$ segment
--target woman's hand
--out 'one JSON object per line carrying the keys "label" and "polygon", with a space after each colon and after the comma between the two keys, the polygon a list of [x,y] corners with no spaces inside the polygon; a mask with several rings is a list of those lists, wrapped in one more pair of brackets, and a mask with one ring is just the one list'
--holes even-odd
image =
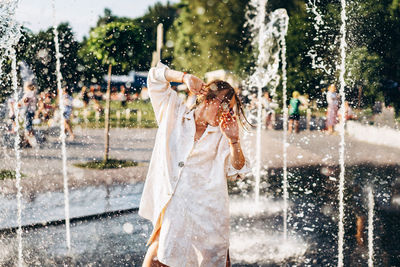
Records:
{"label": "woman's hand", "polygon": [[201,79],[193,75],[189,74],[184,74],[183,77],[183,81],[187,86],[190,91],[196,95],[206,95],[207,91],[204,86],[205,84]]}
{"label": "woman's hand", "polygon": [[[199,78],[193,75],[184,73],[179,71],[173,70],[167,68],[164,73],[165,77],[168,82],[172,82],[185,83],[190,91],[196,95],[204,95],[207,93],[207,89],[205,87],[205,83]],[[161,66],[163,64],[159,63],[161,64],[157,66]]]}
{"label": "woman's hand", "polygon": [[220,123],[220,128],[222,132],[229,141],[230,143],[234,143],[238,142],[239,138],[239,128],[236,117],[232,116],[230,113],[226,113],[221,116]]}
{"label": "woman's hand", "polygon": [[221,116],[220,127],[222,132],[229,141],[230,145],[230,160],[234,168],[238,170],[242,169],[245,164],[245,158],[242,151],[239,141],[239,128],[236,117],[231,115],[228,111],[228,113]]}

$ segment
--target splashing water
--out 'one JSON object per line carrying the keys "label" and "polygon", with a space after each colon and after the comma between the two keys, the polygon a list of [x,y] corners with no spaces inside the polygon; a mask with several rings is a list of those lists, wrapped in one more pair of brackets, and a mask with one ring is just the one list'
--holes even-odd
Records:
{"label": "splashing water", "polygon": [[315,15],[314,20],[314,27],[317,33],[319,33],[321,28],[324,24],[323,17],[321,16],[323,15],[318,12],[318,8],[316,2],[316,0],[312,1],[313,0],[309,0],[307,4],[306,2],[306,8],[307,12],[310,12]]}
{"label": "splashing water", "polygon": [[232,230],[230,241],[230,250],[232,254],[232,258],[234,261],[246,263],[252,263],[256,262],[261,265],[274,263],[273,266],[278,265],[285,266],[284,262],[289,258],[293,259],[297,259],[298,262],[304,262],[304,255],[308,248],[308,244],[303,241],[300,237],[295,237],[288,240],[282,240],[282,236],[267,232],[263,229],[254,229],[251,233],[247,232],[242,233],[240,228]]}
{"label": "splashing water", "polygon": [[368,198],[368,253],[369,257],[368,258],[368,266],[371,267],[373,266],[374,256],[373,240],[374,238],[374,227],[373,223],[374,217],[374,202],[373,189],[369,187]]}
{"label": "splashing water", "polygon": [[267,215],[272,215],[276,214],[277,215],[283,211],[284,207],[284,203],[281,201],[275,201],[277,200],[261,197],[257,205],[254,205],[254,201],[248,198],[230,198],[230,204],[229,208],[231,216],[244,216],[249,217],[256,216],[260,214]]}
{"label": "splashing water", "polygon": [[283,229],[284,233],[284,238],[286,241],[287,237],[288,205],[289,196],[288,191],[288,183],[287,176],[288,178],[287,163],[287,130],[288,120],[287,97],[287,81],[286,64],[287,66],[286,59],[286,44],[285,37],[287,33],[288,27],[288,21],[289,19],[285,9],[277,10],[284,22],[282,25],[282,28],[280,38],[280,42],[282,49],[281,48],[282,70],[282,76],[283,98],[283,108],[284,112],[283,121],[283,180],[282,185],[283,189],[284,209],[283,221],[284,225]]}
{"label": "splashing water", "polygon": [[260,90],[267,85],[270,89],[273,98],[276,97],[276,89],[280,82],[280,76],[279,72],[281,47],[279,42],[281,35],[285,35],[284,28],[287,28],[288,17],[285,9],[279,9],[274,11],[267,16],[266,12],[267,0],[252,0],[249,4],[249,8],[246,14],[247,21],[245,26],[249,26],[253,38],[251,42],[253,47],[258,49],[258,53],[256,65],[254,73],[250,77],[248,83],[250,88],[256,88]]}
{"label": "splashing water", "polygon": [[60,139],[62,144],[61,147],[62,153],[63,175],[64,191],[65,213],[66,237],[67,248],[69,253],[71,249],[70,230],[69,200],[68,180],[67,171],[67,156],[66,147],[65,122],[64,114],[65,110],[65,105],[63,99],[63,91],[61,85],[61,81],[62,77],[60,69],[60,61],[61,55],[59,49],[59,41],[57,28],[56,23],[56,15],[55,0],[53,0],[52,4],[53,10],[53,16],[54,24],[53,29],[56,54],[56,63],[57,85],[57,89],[59,97],[60,119]]}
{"label": "splashing water", "polygon": [[22,250],[22,206],[21,202],[22,194],[22,188],[20,184],[21,180],[21,158],[19,144],[20,144],[19,125],[19,120],[20,116],[19,109],[17,105],[19,93],[17,81],[16,55],[14,48],[13,48],[10,52],[10,57],[12,61],[12,87],[14,91],[14,111],[16,123],[15,130],[16,131],[14,143],[14,147],[16,162],[16,166],[15,170],[16,174],[17,201],[17,221],[18,227],[17,231],[18,241],[18,266],[22,266],[23,261]]}
{"label": "splashing water", "polygon": [[[0,75],[2,75],[2,64],[7,57],[11,59],[11,77],[14,102],[14,113],[16,122],[18,122],[20,117],[19,109],[17,104],[19,100],[20,90],[18,89],[17,70],[17,63],[15,47],[18,43],[21,36],[20,28],[21,28],[20,24],[15,19],[15,12],[18,5],[18,1],[10,0],[5,0],[0,3],[0,18],[1,16],[0,24],[1,28],[0,47]],[[16,161],[15,174],[16,178],[17,198],[17,223],[18,227],[17,231],[18,249],[18,266],[23,266],[22,239],[22,205],[21,201],[22,195],[22,188],[20,184],[21,180],[21,158],[19,145],[20,141],[19,131],[20,129],[19,123],[16,123],[14,131],[16,131],[14,142],[14,149]]]}
{"label": "splashing water", "polygon": [[[345,154],[345,137],[344,139],[345,120],[341,120],[339,127],[340,138],[339,151],[339,163],[340,167],[339,184],[339,211],[338,234],[338,266],[343,266],[343,256],[344,234],[344,182],[345,164],[344,160]],[[346,37],[346,0],[341,0],[341,23],[340,32],[341,36],[340,41],[340,71],[339,78],[340,88],[339,93],[341,97],[341,103],[345,102],[346,98],[345,91],[346,84],[344,78],[345,74],[346,46],[347,48]],[[324,24],[322,16],[318,11],[316,1],[309,0],[306,6],[307,11],[315,15],[314,20],[314,27],[318,37],[322,32],[321,28]],[[328,74],[332,75],[332,69],[328,69],[326,64],[323,62],[322,58],[318,56],[315,50],[311,49],[308,53],[312,60],[312,67],[322,69]],[[340,110],[341,117],[344,118],[345,114],[344,105],[342,104]],[[314,40],[318,40],[317,36]]]}
{"label": "splashing water", "polygon": [[[343,253],[344,231],[344,198],[345,166],[345,138],[344,134],[345,126],[345,121],[346,120],[342,119],[339,125],[340,138],[339,155],[340,172],[339,179],[339,208],[338,243],[338,265],[339,267],[343,266]],[[346,0],[341,0],[341,21],[342,23],[340,29],[341,36],[340,47],[340,53],[341,59],[339,80],[340,84],[340,88],[339,92],[341,97],[341,102],[342,104],[340,110],[341,118],[345,118],[345,111],[344,104],[346,99],[345,90],[346,83],[344,78],[345,74],[345,70],[346,50],[347,45],[346,40]]]}
{"label": "splashing water", "polygon": [[282,72],[284,116],[283,151],[284,157],[283,197],[285,202],[284,215],[284,236],[287,237],[287,202],[288,198],[287,185],[287,159],[286,155],[287,131],[286,84],[286,48],[285,37],[287,33],[289,19],[285,9],[278,9],[269,14],[267,23],[266,18],[266,10],[267,0],[258,1],[254,0],[249,2],[249,9],[246,14],[247,22],[245,26],[249,26],[253,35],[252,46],[258,48],[258,55],[254,73],[250,77],[248,82],[250,90],[257,87],[257,125],[256,148],[256,153],[255,157],[256,161],[254,173],[255,175],[255,198],[256,206],[259,202],[259,198],[261,169],[261,140],[262,118],[262,88],[266,86],[270,87],[272,97],[276,97],[276,89],[280,82],[279,68],[280,66],[280,55],[282,59]]}
{"label": "splashing water", "polygon": [[[263,71],[262,66],[262,62],[265,56],[265,41],[266,35],[264,35],[265,29],[266,6],[267,2],[266,0],[261,0],[259,1],[250,1],[249,6],[253,9],[249,9],[246,15],[248,20],[245,26],[249,25],[252,31],[253,36],[252,43],[253,47],[258,47],[259,51],[259,54],[257,62],[256,70],[250,78],[249,83],[249,88],[256,87],[257,89],[257,97],[258,101],[257,106],[257,122],[256,149],[255,182],[255,201],[257,206],[259,202],[260,179],[261,165],[261,116],[262,108],[261,104],[262,90],[263,82],[261,74]],[[254,16],[254,17],[250,19],[250,16]],[[258,9],[258,12],[254,11]]]}
{"label": "splashing water", "polygon": [[[306,8],[307,12],[313,15],[314,24],[313,25],[316,33],[316,37],[312,40],[317,41],[318,41],[320,36],[324,34],[323,28],[325,23],[324,22],[322,14],[319,12],[316,0],[309,0],[306,4]],[[326,63],[324,62],[322,57],[318,56],[317,49],[319,46],[317,43],[313,48],[309,50],[307,54],[311,59],[311,64],[313,69],[320,69],[322,70],[329,75],[333,72],[328,68]]]}
{"label": "splashing water", "polygon": [[20,31],[20,27],[19,23],[15,20],[14,15],[15,17],[15,11],[18,5],[18,0],[2,0],[0,3],[0,63],[0,75],[2,75],[2,66],[5,59],[10,56],[12,51],[19,40],[21,35]]}

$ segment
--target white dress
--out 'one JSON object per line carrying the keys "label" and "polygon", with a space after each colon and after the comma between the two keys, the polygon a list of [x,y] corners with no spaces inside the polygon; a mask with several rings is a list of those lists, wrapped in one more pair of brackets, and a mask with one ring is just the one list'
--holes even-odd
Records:
{"label": "white dress", "polygon": [[165,65],[160,64],[150,70],[148,78],[148,87],[150,96],[159,126],[151,161],[143,192],[139,211],[140,215],[152,221],[154,227],[164,207],[166,207],[159,237],[158,259],[162,263],[172,267],[193,266],[225,266],[227,251],[229,247],[229,202],[226,177],[235,176],[250,171],[247,160],[244,167],[240,170],[233,169],[229,159],[230,151],[228,141],[223,135],[219,127],[208,126],[206,130],[198,141],[194,143],[195,128],[194,111],[189,111],[183,102],[171,88],[164,76]]}

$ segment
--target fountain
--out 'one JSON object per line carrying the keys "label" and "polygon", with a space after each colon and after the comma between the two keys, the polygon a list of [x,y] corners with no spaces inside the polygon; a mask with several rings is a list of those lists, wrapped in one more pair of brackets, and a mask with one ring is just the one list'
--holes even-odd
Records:
{"label": "fountain", "polygon": [[[0,75],[2,75],[2,63],[8,56],[11,60],[12,88],[14,92],[14,103],[19,101],[19,93],[17,78],[17,63],[15,47],[19,40],[21,35],[20,30],[20,25],[16,22],[14,18],[17,5],[17,1],[13,1],[5,0],[0,5],[1,15],[2,19],[0,23],[5,24],[3,35],[0,41],[0,51],[3,53],[0,56]],[[22,189],[20,185],[21,181],[21,158],[19,145],[20,143],[20,137],[17,133],[14,140],[14,148],[16,161],[15,172],[16,181],[15,185],[17,189],[17,221],[18,227],[17,231],[18,247],[18,266],[22,266],[23,262],[22,243],[22,224],[21,220],[22,214],[22,207],[21,203],[22,193],[21,194]],[[19,120],[20,115],[19,110],[16,104],[14,104],[14,113],[17,121]],[[16,133],[20,131],[18,122],[15,129]]]}
{"label": "fountain", "polygon": [[272,87],[272,96],[276,98],[276,89],[280,82],[279,67],[281,62],[282,66],[283,107],[284,112],[283,119],[283,179],[282,183],[284,207],[283,208],[283,233],[285,241],[287,238],[288,203],[287,158],[287,126],[288,118],[286,85],[287,81],[286,76],[286,48],[285,37],[287,33],[289,18],[285,9],[279,9],[272,12],[267,16],[269,20],[267,23],[266,7],[268,1],[253,1],[249,4],[254,10],[258,10],[253,19],[248,14],[248,24],[254,34],[252,45],[258,49],[258,55],[255,70],[249,79],[249,88],[257,87],[257,122],[255,166],[255,170],[254,174],[255,178],[255,199],[256,205],[259,205],[259,199],[261,168],[261,152],[262,106],[262,88],[268,86]]}
{"label": "fountain", "polygon": [[374,224],[373,226],[374,220],[374,201],[373,190],[371,186],[368,191],[368,266],[371,267],[374,265],[374,251],[373,247],[374,231]]}
{"label": "fountain", "polygon": [[[356,205],[349,195],[356,196],[348,180],[360,185],[365,185],[364,177],[382,177],[387,183],[377,182],[368,190],[368,246],[360,252],[368,256],[368,267],[382,262],[383,246],[376,237],[383,235],[381,228],[374,229],[374,220],[379,220],[379,202],[385,202],[387,189],[378,189],[377,185],[390,189],[391,181],[400,175],[396,167],[379,167],[361,165],[357,167],[345,166],[346,146],[344,131],[344,123],[340,125],[340,140],[339,159],[334,152],[338,151],[329,148],[320,153],[310,149],[309,143],[326,142],[336,147],[336,143],[319,139],[318,135],[300,136],[296,147],[287,134],[286,49],[285,38],[288,28],[288,17],[285,9],[280,9],[266,13],[267,0],[249,2],[255,13],[249,13],[249,25],[254,34],[253,44],[259,49],[256,68],[249,80],[249,88],[257,88],[257,98],[261,100],[263,87],[268,86],[272,96],[276,98],[276,89],[282,80],[283,95],[283,133],[274,131],[279,137],[275,157],[284,167],[262,166],[262,146],[261,101],[257,101],[257,130],[253,139],[256,143],[254,173],[255,178],[254,189],[249,188],[246,180],[230,184],[231,201],[230,210],[232,218],[231,252],[233,260],[242,264],[295,265],[326,266],[351,266],[352,247],[347,242],[351,237],[347,233],[352,231],[350,220],[351,208]],[[104,192],[98,188],[69,189],[68,183],[75,184],[71,172],[67,173],[67,155],[63,120],[61,116],[59,142],[62,151],[54,157],[62,161],[63,192],[39,193],[26,202],[21,195],[21,158],[28,158],[29,154],[19,150],[19,136],[15,137],[14,148],[16,160],[16,200],[2,197],[2,215],[5,207],[17,202],[17,219],[13,226],[8,226],[0,219],[3,227],[0,233],[0,265],[15,264],[17,258],[12,252],[13,241],[18,244],[18,265],[23,266],[24,262],[34,265],[138,265],[143,256],[144,244],[152,227],[136,214],[137,209],[131,207],[128,202],[137,203],[142,187],[121,185],[115,187],[109,186],[114,176],[103,178],[106,174],[97,175],[107,186],[104,202],[98,201]],[[304,150],[321,158],[327,155],[338,164],[338,169],[316,165],[292,166],[290,151],[299,151],[298,155],[306,157]],[[44,202],[64,203],[55,216],[44,222],[31,220],[25,214],[37,211],[32,203],[39,203]],[[0,48],[11,60],[13,97],[18,100],[17,73],[14,47],[18,39],[0,38]],[[134,143],[127,144],[127,138],[120,142],[115,151],[130,157],[138,151],[151,151],[151,134],[142,129],[143,133],[135,142],[148,146],[132,149]],[[343,101],[347,98],[344,93],[345,43],[345,4],[342,0],[341,57],[340,93]],[[56,54],[57,86],[59,98],[62,94],[60,64],[60,49],[55,20],[55,3],[53,0],[54,28],[54,38]],[[82,159],[82,152],[74,143],[69,150],[69,158]],[[97,138],[90,137],[82,146],[95,154],[98,143],[92,142]],[[92,205],[105,207],[105,212],[100,214],[90,214]],[[17,1],[9,1],[9,15],[13,16]],[[16,229],[17,235],[4,235],[5,227]],[[87,206],[81,203],[81,195],[92,196]],[[317,60],[317,55],[311,53],[314,57],[312,64],[316,68],[324,68]],[[242,198],[247,192],[254,193],[256,201]],[[11,26],[6,26],[9,36],[19,37]],[[127,108],[125,113],[118,113],[118,118],[131,115]],[[312,4],[313,14],[318,14],[315,0]],[[339,177],[339,199],[337,195],[337,181],[335,177]],[[318,17],[317,25],[323,25],[322,17]],[[88,174],[81,170],[81,181]],[[60,98],[61,115],[65,108]],[[4,63],[4,57],[0,57],[0,63]],[[22,232],[25,237],[22,244]],[[46,159],[47,155],[39,155]],[[350,249],[344,248],[347,244]],[[100,113],[95,117],[100,118]]]}
{"label": "fountain", "polygon": [[53,18],[54,24],[53,29],[54,35],[54,39],[56,54],[56,63],[57,85],[57,89],[59,98],[60,120],[60,130],[61,150],[62,156],[63,176],[64,192],[65,214],[66,238],[67,248],[70,253],[71,247],[69,211],[69,195],[68,186],[67,163],[66,138],[65,129],[65,119],[63,114],[65,113],[65,105],[63,95],[64,95],[63,90],[61,86],[61,81],[62,77],[61,72],[61,67],[60,60],[61,56],[59,46],[58,34],[56,22],[56,13],[55,0],[53,0],[52,4],[53,10]]}
{"label": "fountain", "polygon": [[[340,172],[339,179],[339,209],[338,242],[338,265],[339,267],[343,266],[343,254],[344,232],[344,204],[345,162],[345,119],[342,119],[339,125],[340,140],[339,155]],[[341,97],[341,102],[342,104],[340,108],[341,118],[345,118],[345,111],[344,104],[346,100],[345,89],[346,85],[344,77],[345,75],[346,67],[345,63],[346,59],[346,50],[347,46],[346,39],[346,0],[341,0],[341,23],[340,32],[341,36],[340,45],[340,51],[341,59],[339,80],[340,84],[340,88],[339,92]]]}
{"label": "fountain", "polygon": [[[21,202],[22,192],[21,194],[22,188],[20,185],[21,181],[21,160],[19,144],[20,142],[20,138],[19,134],[15,135],[14,146],[16,162],[16,166],[15,170],[16,174],[17,201],[18,210],[17,211],[17,220],[18,228],[17,232],[18,238],[18,266],[22,266],[23,259],[22,252],[22,207]],[[12,62],[12,85],[14,92],[14,98],[16,104],[19,99],[19,95],[17,81],[16,56],[15,51],[16,50],[12,49],[10,55]],[[19,115],[19,111],[16,105],[15,106],[14,111],[16,115],[16,120],[18,121],[20,116]],[[19,131],[19,126],[17,122],[15,130],[18,133]]]}
{"label": "fountain", "polygon": [[[314,23],[314,28],[316,33],[316,37],[313,39],[318,42],[319,41],[319,37],[324,34],[324,30],[323,29],[324,25],[324,21],[321,13],[319,12],[316,0],[309,0],[306,4],[306,10],[313,15],[315,16],[313,17]],[[319,69],[323,70],[326,74],[331,75],[332,75],[332,71],[323,60],[323,58],[318,55],[317,50],[320,46],[320,44],[316,43],[314,47],[309,50],[307,54],[311,59],[311,67],[314,69]]]}
{"label": "fountain", "polygon": [[[339,163],[340,167],[339,182],[339,196],[338,194],[339,202],[338,244],[338,266],[343,266],[343,257],[344,235],[344,212],[345,168],[345,120],[341,120],[339,124],[340,141],[339,146]],[[346,56],[346,50],[347,46],[346,39],[346,0],[341,0],[341,19],[340,36],[341,34],[340,43],[340,66],[338,69],[340,70],[339,77],[340,88],[339,93],[341,97],[341,103],[345,103],[346,99],[345,90],[346,85],[345,78],[346,64],[345,66]],[[315,0],[313,1],[309,0],[307,4],[307,11],[315,15],[314,20],[314,27],[317,35],[322,33],[322,26],[325,25],[321,15],[318,11],[318,8]],[[312,68],[317,69],[321,69],[325,71],[325,73],[331,76],[333,75],[333,70],[324,63],[321,57],[318,57],[316,51],[312,49],[308,54],[312,60]],[[341,105],[340,112],[341,118],[345,118],[345,112],[344,105]],[[318,36],[314,39],[318,41]]]}

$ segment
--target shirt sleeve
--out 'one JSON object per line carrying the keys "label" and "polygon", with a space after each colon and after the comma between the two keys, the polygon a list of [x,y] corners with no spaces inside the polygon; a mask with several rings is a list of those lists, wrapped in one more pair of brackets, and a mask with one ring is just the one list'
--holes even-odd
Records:
{"label": "shirt sleeve", "polygon": [[176,91],[172,90],[170,84],[166,79],[164,74],[166,69],[168,69],[168,67],[160,62],[159,62],[156,67],[151,68],[148,75],[147,81],[147,85],[149,94],[155,115],[158,125],[162,121],[164,110],[165,110],[172,105],[177,106],[179,101]]}
{"label": "shirt sleeve", "polygon": [[226,168],[227,178],[229,179],[233,179],[237,177],[238,176],[240,176],[240,178],[244,178],[245,175],[251,171],[250,165],[248,160],[246,156],[245,159],[245,163],[241,169],[239,170],[235,169],[232,165],[230,158],[230,153],[228,153],[226,163],[227,161]]}
{"label": "shirt sleeve", "polygon": [[228,141],[224,138],[223,139],[223,149],[225,157],[225,172],[228,179],[233,179],[239,176],[242,178],[248,173],[251,172],[250,164],[248,159],[245,155],[245,163],[241,169],[235,169],[232,164],[230,158],[230,149]]}

